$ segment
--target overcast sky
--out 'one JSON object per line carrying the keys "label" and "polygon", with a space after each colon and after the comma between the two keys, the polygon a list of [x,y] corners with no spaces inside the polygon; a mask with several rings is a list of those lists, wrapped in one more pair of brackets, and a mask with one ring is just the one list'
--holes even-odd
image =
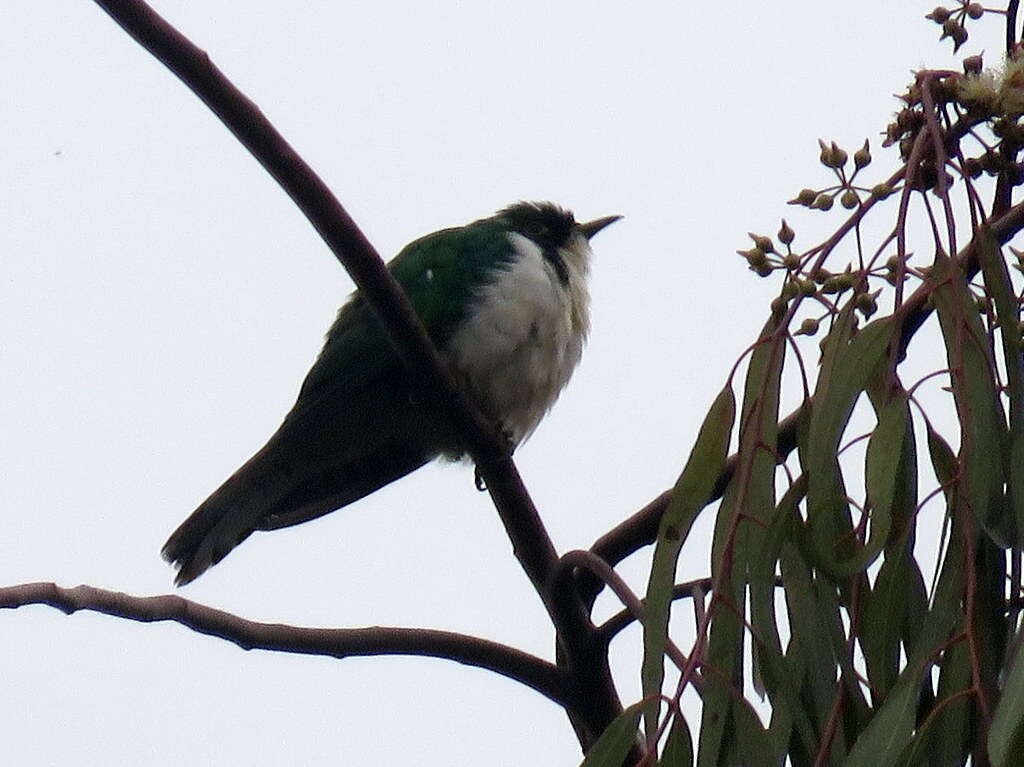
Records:
{"label": "overcast sky", "polygon": [[[425,233],[474,220],[518,199],[552,199],[585,218],[622,213],[626,218],[594,239],[593,334],[580,369],[545,422],[516,460],[559,550],[583,547],[673,483],[706,409],[739,353],[756,335],[777,285],[755,279],[734,254],[749,230],[773,234],[784,214],[799,232],[824,231],[818,218],[783,204],[801,188],[829,182],[816,157],[818,136],[853,147],[872,136],[879,179],[896,166],[877,141],[913,68],[951,65],[950,47],[922,17],[934,2],[639,3],[581,2],[260,2],[156,0],[155,8],[206,51],[323,177],[382,254]],[[286,412],[351,282],[301,214],[201,103],[91,2],[5,2],[0,67],[0,516],[0,582],[84,583],[142,595],[168,592],[173,573],[157,554],[168,533],[266,439]],[[0,614],[0,711],[6,760],[17,765],[576,764],[579,749],[564,713],[535,693],[487,672],[439,660],[374,658],[342,661],[252,652],[168,624],[146,625],[34,607]],[[181,594],[253,619],[326,626],[407,625],[467,631],[550,657],[553,638],[543,610],[514,558],[487,496],[475,491],[468,467],[430,466],[341,512],[293,529],[255,536]],[[635,629],[616,644],[615,659],[625,703],[637,698],[639,654]],[[681,579],[706,573],[707,556],[697,545],[684,552]],[[999,51],[997,21],[967,49]],[[642,589],[646,553],[623,568]]]}

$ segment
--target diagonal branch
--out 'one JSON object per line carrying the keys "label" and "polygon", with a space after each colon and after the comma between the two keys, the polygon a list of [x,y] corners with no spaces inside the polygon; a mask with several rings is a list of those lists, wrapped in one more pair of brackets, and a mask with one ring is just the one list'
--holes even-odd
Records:
{"label": "diagonal branch", "polygon": [[140,597],[82,585],[72,588],[62,588],[53,583],[37,582],[0,588],[0,610],[35,604],[49,605],[69,615],[82,609],[140,622],[174,621],[200,633],[221,638],[247,650],[256,649],[343,658],[382,655],[399,655],[441,658],[489,670],[530,687],[560,705],[566,706],[567,698],[564,676],[554,664],[512,647],[477,637],[446,631],[400,627],[334,628],[315,628],[257,622],[173,595]]}

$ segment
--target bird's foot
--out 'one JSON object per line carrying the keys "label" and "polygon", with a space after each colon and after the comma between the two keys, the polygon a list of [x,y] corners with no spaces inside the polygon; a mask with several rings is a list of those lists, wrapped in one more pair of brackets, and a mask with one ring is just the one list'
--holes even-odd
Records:
{"label": "bird's foot", "polygon": [[505,442],[505,448],[507,456],[510,457],[514,454],[515,449],[517,445],[512,431],[504,426],[503,424],[499,423],[499,430]]}
{"label": "bird's foot", "polygon": [[[512,431],[506,428],[500,423],[498,425],[500,433],[505,443],[505,456],[510,457],[513,455],[516,445]],[[477,490],[482,492],[487,490],[486,483],[480,472],[479,466],[474,466],[474,483]]]}

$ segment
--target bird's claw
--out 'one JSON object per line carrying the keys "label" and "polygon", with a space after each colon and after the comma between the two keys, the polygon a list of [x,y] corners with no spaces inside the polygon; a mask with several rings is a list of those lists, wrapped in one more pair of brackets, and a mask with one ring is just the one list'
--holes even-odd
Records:
{"label": "bird's claw", "polygon": [[[499,423],[499,431],[505,443],[506,457],[512,457],[516,446],[512,432]],[[482,492],[487,490],[486,483],[481,474],[479,466],[474,466],[474,483],[477,490]]]}

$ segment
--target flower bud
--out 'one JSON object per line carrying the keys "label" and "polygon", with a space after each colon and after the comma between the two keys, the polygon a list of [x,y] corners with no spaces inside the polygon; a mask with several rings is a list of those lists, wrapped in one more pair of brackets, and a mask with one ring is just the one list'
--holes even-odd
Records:
{"label": "flower bud", "polygon": [[998,152],[991,150],[987,150],[979,159],[980,166],[983,170],[993,175],[998,173],[1005,165],[1005,160]]}
{"label": "flower bud", "polygon": [[815,295],[817,291],[817,286],[813,280],[804,279],[799,281],[799,289],[802,296],[809,297]]}
{"label": "flower bud", "polygon": [[925,17],[939,24],[943,23],[950,17],[950,11],[944,7],[940,6],[935,8],[932,12],[926,15]]}
{"label": "flower bud", "polygon": [[783,264],[787,269],[792,271],[798,269],[801,264],[801,259],[799,255],[795,253],[788,253],[783,259]]}
{"label": "flower bud", "polygon": [[954,42],[954,53],[968,40],[968,34],[965,28],[958,23],[951,35]]}
{"label": "flower bud", "polygon": [[979,3],[975,2],[971,2],[966,7],[966,14],[972,19],[977,20],[984,14],[984,7]]}
{"label": "flower bud", "polygon": [[980,54],[964,58],[962,63],[964,72],[967,75],[977,75],[981,73],[983,68],[983,59]]}
{"label": "flower bud", "polygon": [[821,139],[817,139],[820,147],[819,160],[825,167],[834,167],[832,157],[832,148]]}
{"label": "flower bud", "polygon": [[853,189],[847,189],[842,195],[840,199],[841,205],[847,209],[852,209],[858,206],[860,202],[858,195]]}
{"label": "flower bud", "polygon": [[765,236],[748,232],[748,235],[754,243],[755,247],[767,253],[771,253],[775,252],[775,249],[771,239]]}
{"label": "flower bud", "polygon": [[844,166],[848,158],[848,154],[843,150],[833,141],[831,144],[832,158],[836,168],[840,168]]}
{"label": "flower bud", "polygon": [[800,288],[796,281],[792,280],[787,280],[784,284],[781,291],[781,295],[784,299],[788,300],[793,298],[800,293]]}
{"label": "flower bud", "polygon": [[871,191],[872,196],[882,201],[892,194],[893,190],[892,187],[884,183],[879,183],[874,186]]}
{"label": "flower bud", "polygon": [[737,253],[746,259],[751,268],[755,268],[763,264],[767,263],[767,258],[765,253],[760,248],[755,247],[747,250],[736,250]]}
{"label": "flower bud", "polygon": [[820,210],[827,211],[831,209],[834,201],[832,196],[826,193],[820,193],[815,199],[810,207]]}
{"label": "flower bud", "polygon": [[861,312],[865,318],[870,318],[877,310],[877,303],[874,295],[867,293],[860,293],[855,300],[855,308]]}
{"label": "flower bud", "polygon": [[848,287],[842,275],[835,275],[825,280],[821,290],[825,294],[836,294],[841,292]]}
{"label": "flower bud", "polygon": [[790,201],[790,204],[798,204],[806,206],[810,206],[816,198],[818,193],[814,190],[807,188],[803,188],[794,199]]}
{"label": "flower bud", "polygon": [[773,267],[766,261],[762,265],[755,267],[751,267],[761,278],[766,277],[771,275],[773,271]]}
{"label": "flower bud", "polygon": [[860,169],[867,166],[871,162],[872,158],[870,152],[868,140],[865,140],[863,147],[855,152],[854,159],[855,168],[859,170]]}
{"label": "flower bud", "polygon": [[785,245],[790,245],[795,237],[795,233],[783,218],[781,226],[777,234],[778,239]]}
{"label": "flower bud", "polygon": [[812,336],[816,334],[819,328],[819,320],[812,318],[808,318],[803,320],[799,328],[794,335],[803,335]]}

